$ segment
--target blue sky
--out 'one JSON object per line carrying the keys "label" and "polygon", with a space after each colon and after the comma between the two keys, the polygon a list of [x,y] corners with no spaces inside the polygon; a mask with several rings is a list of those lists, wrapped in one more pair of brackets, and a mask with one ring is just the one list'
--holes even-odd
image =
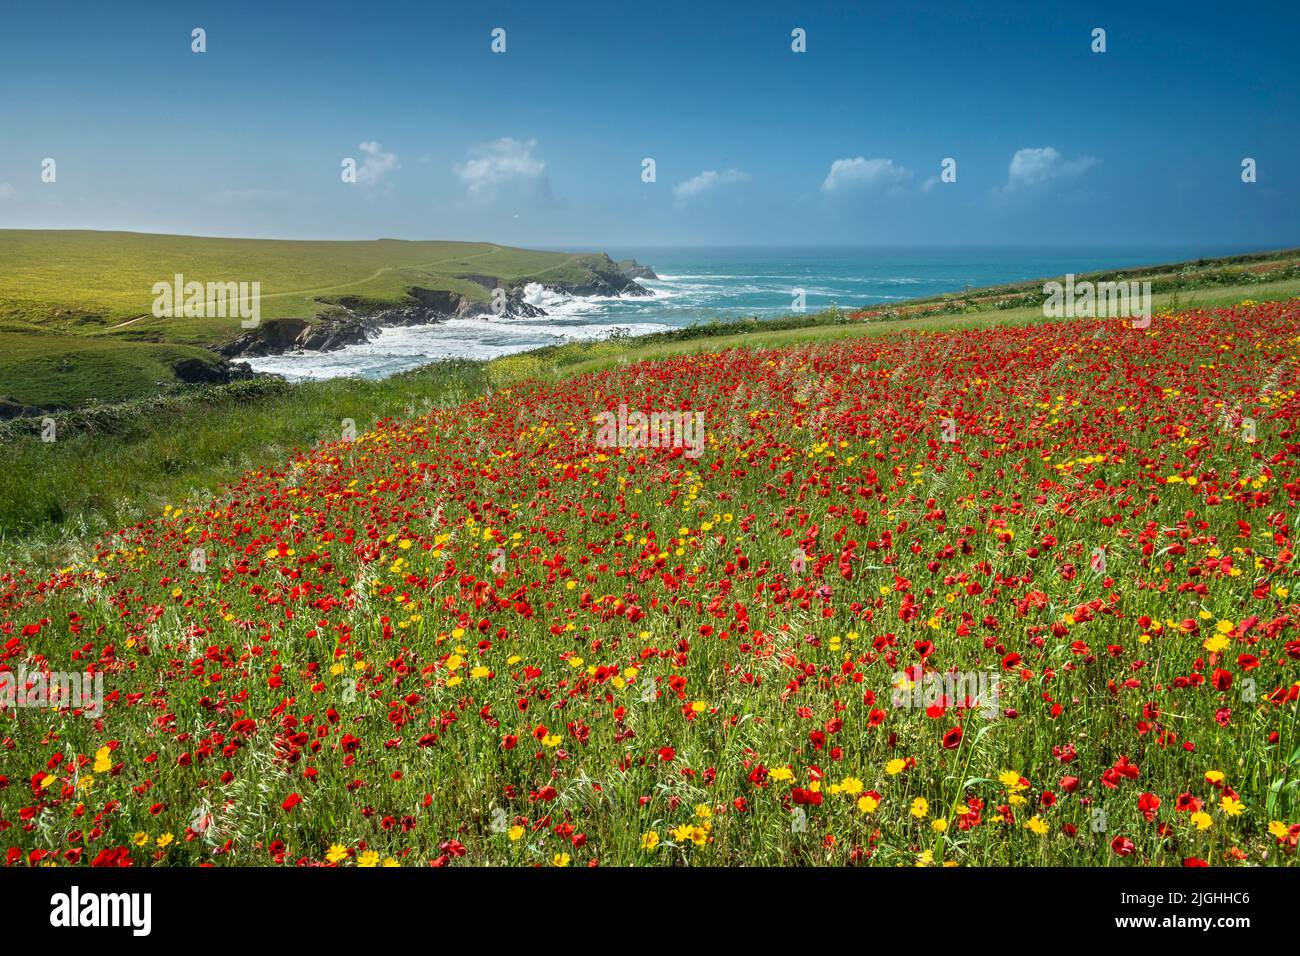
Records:
{"label": "blue sky", "polygon": [[[4,3],[0,23],[0,227],[90,228],[292,238],[447,238],[542,246],[757,244],[1229,244],[1265,247],[1300,244],[1300,72],[1295,53],[1300,3],[1000,3],[994,13],[968,3],[620,3],[225,3]],[[339,164],[347,156],[358,161],[360,182],[343,184]],[[957,159],[957,182],[934,182],[945,156]],[[1242,158],[1256,159],[1258,182],[1241,183]],[[791,52],[791,29],[807,30],[807,53]],[[1092,28],[1106,28],[1107,52],[1091,52]],[[207,53],[190,51],[194,27],[207,30]],[[490,32],[506,29],[506,53],[492,54]],[[57,161],[57,182],[41,183],[41,162]],[[656,183],[641,182],[645,157],[656,162]]]}

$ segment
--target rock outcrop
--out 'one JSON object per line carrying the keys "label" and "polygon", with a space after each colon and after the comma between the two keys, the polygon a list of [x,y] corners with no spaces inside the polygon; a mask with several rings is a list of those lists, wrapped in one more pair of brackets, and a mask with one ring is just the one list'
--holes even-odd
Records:
{"label": "rock outcrop", "polygon": [[641,264],[634,259],[619,260],[616,264],[620,272],[630,279],[644,279],[655,280],[659,278],[652,268]]}
{"label": "rock outcrop", "polygon": [[250,366],[244,362],[233,363],[228,361],[214,363],[206,362],[199,358],[185,358],[174,363],[171,369],[179,381],[188,384],[224,384],[234,381],[253,378],[255,374]]}
{"label": "rock outcrop", "polygon": [[0,420],[7,420],[16,418],[40,416],[46,414],[52,410],[39,406],[33,406],[24,404],[12,396],[0,396]]}
{"label": "rock outcrop", "polygon": [[304,319],[296,318],[283,318],[263,321],[256,328],[244,331],[234,339],[215,348],[216,352],[226,358],[241,357],[258,357],[282,353],[293,348],[299,336],[311,328],[311,323]]}
{"label": "rock outcrop", "polygon": [[631,277],[623,272],[617,264],[605,253],[577,257],[576,262],[586,273],[578,281],[542,282],[547,288],[579,296],[653,296],[653,292],[640,285]]}

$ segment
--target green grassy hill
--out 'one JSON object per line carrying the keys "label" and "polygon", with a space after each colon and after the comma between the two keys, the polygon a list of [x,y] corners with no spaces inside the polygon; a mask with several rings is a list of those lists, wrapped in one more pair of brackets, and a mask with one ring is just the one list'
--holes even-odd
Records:
{"label": "green grassy hill", "polygon": [[584,256],[506,247],[488,243],[429,241],[307,241],[214,238],[92,231],[0,230],[0,322],[21,322],[70,333],[108,332],[138,339],[144,330],[170,341],[206,344],[234,336],[228,321],[219,319],[155,319],[151,314],[153,284],[183,273],[187,280],[261,282],[262,318],[312,317],[343,297],[400,304],[411,286],[451,291],[486,300],[488,292],[479,284],[456,277],[469,274],[498,277],[506,282],[537,277],[558,282],[581,280]]}
{"label": "green grassy hill", "polygon": [[92,399],[117,401],[149,393],[158,383],[175,381],[172,365],[181,358],[215,361],[206,347],[230,340],[241,332],[238,318],[158,318],[152,315],[154,282],[170,282],[178,272],[191,282],[260,282],[262,319],[320,317],[344,301],[377,307],[410,303],[407,291],[413,288],[455,292],[476,301],[488,301],[490,293],[483,284],[460,276],[493,277],[507,284],[532,279],[560,284],[582,284],[600,257],[512,248],[489,243],[429,241],[305,241],[214,238],[90,231],[0,230],[0,400],[17,406],[74,407]]}
{"label": "green grassy hill", "polygon": [[174,381],[176,362],[190,358],[212,369],[220,366],[220,358],[208,349],[168,343],[128,342],[104,336],[82,336],[33,330],[16,331],[9,327],[0,327],[0,405],[33,408],[77,407],[92,401],[119,402],[156,390],[158,382]]}

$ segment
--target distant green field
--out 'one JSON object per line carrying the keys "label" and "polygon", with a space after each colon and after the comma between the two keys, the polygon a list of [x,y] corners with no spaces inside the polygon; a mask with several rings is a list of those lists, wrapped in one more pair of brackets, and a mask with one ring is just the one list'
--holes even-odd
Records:
{"label": "distant green field", "polygon": [[215,318],[155,318],[151,313],[154,282],[171,282],[174,275],[183,274],[188,282],[260,282],[262,319],[316,316],[344,297],[380,303],[401,303],[411,287],[453,291],[484,302],[489,296],[484,286],[455,277],[467,274],[493,276],[508,281],[536,277],[560,282],[581,280],[584,256],[507,247],[488,243],[429,241],[304,241],[213,238],[88,231],[0,230],[0,326],[29,325],[71,334],[108,334],[126,339],[203,345],[222,342],[239,334],[238,320]]}
{"label": "distant green field", "polygon": [[0,230],[0,404],[46,408],[72,408],[93,400],[115,402],[145,395],[175,381],[172,363],[188,357],[214,363],[213,353],[203,347],[223,343],[242,332],[238,318],[157,318],[152,313],[154,284],[182,274],[187,282],[260,282],[261,319],[319,317],[346,300],[378,305],[407,303],[409,288],[456,292],[478,302],[489,300],[485,286],[457,276],[492,276],[507,283],[532,278],[558,283],[582,283],[594,256],[519,249],[488,243],[429,241],[301,241],[211,238],[96,231]]}

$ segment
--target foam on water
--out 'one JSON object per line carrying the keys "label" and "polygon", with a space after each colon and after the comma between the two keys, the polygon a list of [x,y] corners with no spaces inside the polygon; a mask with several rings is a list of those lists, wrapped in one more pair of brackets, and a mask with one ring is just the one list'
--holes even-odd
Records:
{"label": "foam on water", "polygon": [[247,360],[254,370],[279,374],[291,380],[322,379],[343,376],[380,378],[446,358],[486,359],[579,339],[603,339],[620,330],[639,335],[671,328],[667,324],[642,321],[613,323],[580,317],[589,306],[580,302],[571,307],[549,310],[546,318],[499,318],[491,315],[457,318],[434,324],[382,329],[369,342],[329,352],[295,352]]}

